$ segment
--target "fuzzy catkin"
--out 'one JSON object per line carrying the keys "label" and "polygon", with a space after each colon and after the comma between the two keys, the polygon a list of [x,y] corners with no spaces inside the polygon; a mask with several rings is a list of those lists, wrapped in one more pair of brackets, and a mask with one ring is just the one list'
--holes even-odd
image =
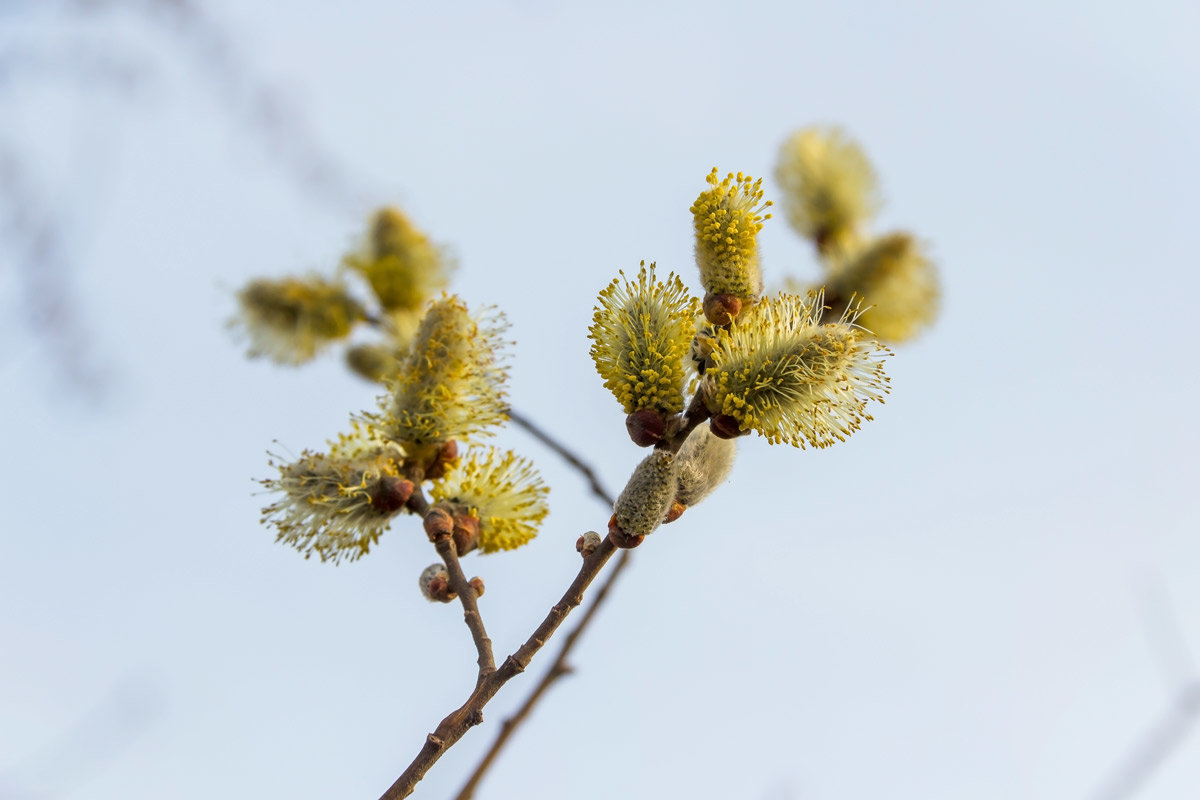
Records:
{"label": "fuzzy catkin", "polygon": [[638,465],[614,506],[614,516],[621,531],[630,536],[646,535],[654,531],[663,521],[675,498],[676,475],[674,455],[664,451],[654,451]]}

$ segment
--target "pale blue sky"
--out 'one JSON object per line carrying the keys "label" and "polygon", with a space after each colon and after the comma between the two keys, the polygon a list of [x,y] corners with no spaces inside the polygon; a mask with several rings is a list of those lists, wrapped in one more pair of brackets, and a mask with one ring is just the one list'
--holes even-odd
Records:
{"label": "pale blue sky", "polygon": [[[79,17],[60,3],[0,3],[0,144],[35,186],[39,210],[63,222],[78,313],[92,357],[109,368],[108,402],[98,409],[56,380],[50,356],[25,326],[13,235],[0,233],[0,431],[7,455],[0,467],[0,798],[376,797],[402,770],[436,722],[469,692],[475,655],[457,609],[424,602],[415,577],[436,556],[415,524],[397,524],[368,559],[339,567],[304,561],[257,524],[268,447],[317,448],[374,398],[331,357],[296,371],[248,361],[224,328],[234,289],[251,277],[331,269],[375,203],[398,203],[460,259],[454,287],[470,304],[497,303],[513,322],[513,402],[585,453],[616,488],[640,458],[586,353],[594,295],[620,270],[651,260],[695,283],[688,209],[712,166],[769,177],[780,141],[797,126],[841,123],[874,159],[887,201],[876,229],[910,228],[927,242],[944,278],[944,312],[935,329],[892,359],[893,396],[847,444],[816,453],[746,441],[728,486],[648,542],[577,654],[578,674],[558,686],[497,767],[480,797],[1091,800],[1163,712],[1189,669],[1177,641],[1200,650],[1200,513],[1196,509],[1196,247],[1200,12],[1194,3],[813,4],[205,3],[205,18],[231,50],[119,7]],[[497,438],[536,461],[552,488],[552,516],[525,550],[466,562],[489,586],[481,607],[499,652],[519,645],[576,572],[575,537],[608,519],[579,478],[518,429]],[[415,796],[449,797],[533,679],[510,683],[471,734],[436,766]],[[809,248],[778,218],[761,236],[767,281],[818,274]],[[1137,796],[1157,800],[1192,797],[1200,775],[1194,734]],[[284,136],[264,137],[259,99],[244,77],[284,98]],[[345,185],[312,189],[295,172],[320,152]],[[135,74],[133,89],[113,90],[98,62]],[[1158,633],[1169,601],[1181,630]],[[61,67],[74,53],[91,79]]]}

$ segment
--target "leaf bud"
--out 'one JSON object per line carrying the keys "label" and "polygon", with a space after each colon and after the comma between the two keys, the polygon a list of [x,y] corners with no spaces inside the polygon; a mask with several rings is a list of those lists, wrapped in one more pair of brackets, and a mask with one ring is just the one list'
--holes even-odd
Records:
{"label": "leaf bud", "polygon": [[589,557],[600,547],[602,540],[600,535],[594,531],[589,531],[578,538],[576,545],[576,549],[585,558]]}
{"label": "leaf bud", "polygon": [[627,416],[626,423],[627,430],[632,441],[640,447],[647,447],[655,444],[664,437],[666,426],[666,421],[662,413],[652,408],[643,408]]}
{"label": "leaf bud", "polygon": [[705,295],[703,303],[703,309],[705,317],[710,323],[720,326],[728,325],[741,311],[743,304],[741,299],[735,295],[729,294],[714,294],[710,293]]}
{"label": "leaf bud", "polygon": [[453,533],[455,523],[454,519],[448,511],[441,507],[434,507],[427,512],[423,521],[424,529],[430,541],[436,541]]}
{"label": "leaf bud", "polygon": [[377,484],[370,492],[370,504],[380,512],[389,513],[397,511],[404,507],[410,498],[415,488],[414,484],[406,479],[385,474],[381,476]]}
{"label": "leaf bud", "polygon": [[419,586],[422,593],[429,601],[447,603],[453,601],[457,596],[449,587],[449,577],[445,566],[441,563],[434,563],[425,568],[419,576]]}

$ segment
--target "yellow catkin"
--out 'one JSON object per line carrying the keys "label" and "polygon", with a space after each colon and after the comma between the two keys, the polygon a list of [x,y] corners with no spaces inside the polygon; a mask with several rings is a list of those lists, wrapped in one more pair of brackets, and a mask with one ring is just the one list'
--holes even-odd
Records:
{"label": "yellow catkin", "polygon": [[488,447],[473,449],[455,465],[434,485],[431,493],[434,501],[461,505],[480,520],[479,549],[485,553],[514,549],[532,540],[548,512],[545,500],[548,491],[531,462],[510,452]]}
{"label": "yellow catkin", "polygon": [[775,175],[782,192],[782,200],[787,221],[802,235],[813,240],[822,253],[835,253],[853,246],[859,235],[859,225],[875,213],[879,205],[875,173],[861,148],[840,129],[812,127],[798,131],[787,139],[781,147]]}
{"label": "yellow catkin", "polygon": [[419,311],[426,302],[447,285],[451,264],[442,249],[435,244],[397,208],[380,209],[372,218],[366,242],[360,250],[346,255],[344,261],[346,266],[366,279],[384,310],[390,312],[400,310]]}
{"label": "yellow catkin", "polygon": [[757,235],[771,214],[761,213],[773,203],[763,200],[762,179],[756,180],[741,173],[730,173],[721,180],[715,167],[706,179],[711,187],[700,194],[690,209],[694,219],[695,241],[695,255],[704,288],[710,294],[726,294],[748,299],[756,299],[762,291],[762,281],[757,244]]}
{"label": "yellow catkin", "polygon": [[310,360],[326,346],[349,335],[354,325],[367,317],[365,311],[340,282],[310,276],[304,278],[260,279],[250,282],[237,294],[238,312],[230,321],[230,326],[239,331],[249,340],[249,356],[266,357],[279,364],[297,365]]}
{"label": "yellow catkin", "polygon": [[280,493],[281,497],[263,509],[263,522],[277,530],[276,540],[295,548],[308,558],[315,554],[323,561],[352,561],[366,554],[398,512],[381,510],[371,503],[382,479],[396,476],[404,454],[397,445],[382,440],[377,432],[360,423],[354,426],[351,434],[339,436],[326,453],[306,451],[296,460],[288,462],[273,458],[270,465],[278,470],[278,477],[260,481],[268,490]]}
{"label": "yellow catkin", "polygon": [[855,326],[849,314],[837,323],[819,324],[823,298],[782,294],[765,300],[719,333],[700,390],[711,413],[732,416],[743,430],[756,430],[770,442],[822,448],[844,439],[871,418],[865,407],[869,401],[882,402],[889,385],[881,363],[890,352],[882,344]]}
{"label": "yellow catkin", "polygon": [[471,313],[460,299],[454,296],[445,296],[430,306],[416,333],[412,347],[391,387],[392,391],[381,414],[367,416],[393,440],[408,445],[421,445],[491,435],[489,429],[507,420],[505,393],[507,371],[502,350],[506,342],[501,338],[508,325],[502,314],[493,308]]}
{"label": "yellow catkin", "polygon": [[681,411],[684,403],[683,389],[687,379],[686,358],[690,349],[698,313],[698,301],[689,294],[678,277],[671,273],[665,282],[656,280],[653,263],[648,269],[643,261],[636,282],[616,279],[600,293],[589,334],[593,342],[590,352],[599,373],[627,414],[647,407],[669,414]]}
{"label": "yellow catkin", "polygon": [[909,234],[901,232],[880,237],[861,250],[835,265],[827,285],[829,291],[845,298],[856,296],[862,299],[864,309],[856,322],[881,339],[890,342],[901,342],[911,339],[931,324],[937,315],[940,301],[940,289],[937,274],[932,262],[926,258],[919,243]]}

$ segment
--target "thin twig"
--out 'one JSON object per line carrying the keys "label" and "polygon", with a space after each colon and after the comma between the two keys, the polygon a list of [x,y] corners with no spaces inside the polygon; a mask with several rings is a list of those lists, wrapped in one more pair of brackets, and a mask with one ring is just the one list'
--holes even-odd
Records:
{"label": "thin twig", "polygon": [[606,490],[591,466],[586,463],[550,434],[533,422],[530,418],[510,407],[507,412],[510,419],[555,452],[583,475],[589,483],[592,493],[602,500],[610,509],[615,503],[614,497]]}
{"label": "thin twig", "polygon": [[501,666],[478,681],[474,690],[461,707],[444,718],[434,731],[428,735],[420,752],[404,772],[382,796],[379,800],[395,800],[408,796],[434,763],[472,727],[482,722],[482,708],[492,699],[502,686],[525,669],[532,658],[555,632],[572,609],[580,604],[583,594],[616,550],[611,538],[606,536],[597,550],[585,559],[578,574],[560,600],[520,648],[505,659]]}
{"label": "thin twig", "polygon": [[478,654],[479,680],[495,671],[492,643],[486,632],[477,604],[478,593],[465,577],[458,558],[456,546],[452,536],[446,535],[435,542],[436,549],[446,565],[450,589],[457,594],[464,610],[464,619],[471,633]]}
{"label": "thin twig", "polygon": [[591,604],[574,629],[566,636],[555,660],[517,711],[503,722],[498,736],[457,796],[457,800],[470,800],[474,795],[474,791],[500,752],[553,683],[574,670],[566,661],[577,642],[605,600],[614,584],[630,560],[632,551],[624,549],[613,567],[596,593]]}
{"label": "thin twig", "polygon": [[[1143,735],[1094,796],[1096,800],[1126,800],[1135,796],[1153,774],[1184,741],[1200,720],[1200,678],[1161,575],[1155,580],[1139,592],[1142,621],[1151,644],[1157,652],[1171,696],[1168,704],[1151,728]],[[1170,654],[1177,663],[1173,665],[1167,663]],[[1181,673],[1180,678],[1174,680],[1173,673]]]}
{"label": "thin twig", "polygon": [[[416,757],[379,800],[394,800],[409,796],[433,764],[472,727],[482,722],[482,709],[508,681],[525,670],[533,657],[557,630],[570,612],[582,602],[584,593],[617,549],[609,534],[594,552],[584,557],[583,565],[567,591],[525,643],[492,672],[480,677],[473,692],[459,708],[444,718],[434,731],[427,736],[425,743]],[[707,418],[708,412],[698,398],[694,398],[689,408],[668,427],[668,435],[655,446],[670,453],[676,453],[691,431]],[[587,472],[594,488],[607,501],[608,497],[587,465],[522,416],[530,431]],[[582,624],[568,636],[567,647],[572,647],[584,628]],[[546,678],[547,686],[559,676]],[[611,579],[603,588],[611,587]],[[537,697],[529,705],[536,704]]]}

